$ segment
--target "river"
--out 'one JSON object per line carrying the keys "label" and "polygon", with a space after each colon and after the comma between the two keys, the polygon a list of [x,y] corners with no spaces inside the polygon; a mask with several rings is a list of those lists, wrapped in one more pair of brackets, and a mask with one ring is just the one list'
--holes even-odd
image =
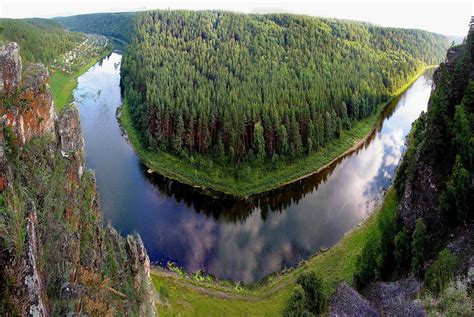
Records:
{"label": "river", "polygon": [[137,232],[141,235],[152,262],[163,265],[172,260],[190,273],[202,269],[218,278],[252,283],[269,274],[297,264],[322,248],[332,247],[349,230],[366,219],[381,201],[384,193],[390,185],[404,149],[405,138],[411,127],[412,122],[426,109],[431,89],[431,80],[429,74],[424,74],[404,93],[387,107],[375,131],[360,149],[339,160],[322,172],[290,185],[245,202],[223,201],[204,196],[190,187],[164,178],[155,174],[149,175],[122,134],[115,115],[121,101],[119,82],[121,55],[115,52],[95,65],[80,77],[74,95],[79,107],[81,122],[85,143],[87,167],[95,171],[101,206],[106,220],[110,222],[123,234]]}

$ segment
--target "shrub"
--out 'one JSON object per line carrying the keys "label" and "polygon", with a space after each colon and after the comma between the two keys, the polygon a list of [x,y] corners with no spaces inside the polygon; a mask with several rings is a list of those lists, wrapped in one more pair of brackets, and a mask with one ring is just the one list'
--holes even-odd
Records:
{"label": "shrub", "polygon": [[326,303],[326,296],[324,283],[321,277],[314,272],[307,272],[309,273],[304,273],[299,276],[297,282],[303,289],[305,293],[307,306],[310,312],[318,314],[322,312]]}
{"label": "shrub", "polygon": [[423,300],[424,307],[430,316],[472,316],[473,299],[469,296],[468,287],[468,282],[465,280],[458,280],[456,281],[452,281],[446,289],[437,297],[435,297],[429,293],[427,295]]}
{"label": "shrub", "polygon": [[410,237],[406,229],[402,229],[404,230],[399,231],[397,235],[395,236],[394,241],[394,257],[396,265],[397,270],[400,271],[405,270],[410,265],[411,259],[410,241]]}
{"label": "shrub", "polygon": [[360,288],[364,286],[369,282],[379,277],[380,275],[380,265],[381,261],[379,256],[381,253],[380,248],[381,250],[380,238],[378,234],[376,234],[369,237],[363,248],[361,255],[358,256],[357,261],[356,269],[354,275],[354,283],[357,288]]}
{"label": "shrub", "polygon": [[307,272],[300,275],[297,280],[297,285],[292,295],[284,312],[284,316],[312,316],[320,314],[324,311],[327,299],[326,288],[324,282],[321,277],[314,272]]}
{"label": "shrub", "polygon": [[294,290],[292,295],[284,312],[284,316],[293,317],[297,317],[308,314],[312,314],[307,310],[306,305],[306,299],[305,292],[301,286],[302,285],[297,285]]}
{"label": "shrub", "polygon": [[412,248],[412,254],[411,267],[412,271],[416,276],[420,277],[422,273],[422,270],[425,258],[426,233],[426,227],[422,219],[420,217],[416,222],[416,226],[414,232],[413,231],[411,250]]}
{"label": "shrub", "polygon": [[439,254],[437,259],[433,263],[427,271],[425,275],[425,284],[428,289],[433,293],[438,294],[442,292],[447,286],[449,282],[453,279],[456,261],[455,257],[446,249],[443,249]]}

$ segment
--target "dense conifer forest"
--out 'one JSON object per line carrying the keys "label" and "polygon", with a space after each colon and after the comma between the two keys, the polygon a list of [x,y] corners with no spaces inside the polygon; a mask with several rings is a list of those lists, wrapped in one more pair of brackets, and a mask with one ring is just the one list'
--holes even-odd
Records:
{"label": "dense conifer forest", "polygon": [[445,37],[424,31],[380,27],[364,23],[281,14],[261,15],[246,15],[223,12],[156,11],[138,14],[133,36],[123,61],[122,76],[125,99],[129,105],[134,125],[140,133],[142,141],[149,149],[164,150],[183,156],[198,154],[212,157],[214,161],[238,163],[259,160],[275,160],[281,157],[294,160],[317,150],[339,136],[341,130],[350,128],[353,123],[374,113],[378,106],[385,102],[425,65],[435,64],[442,60],[448,42]]}
{"label": "dense conifer forest", "polygon": [[104,13],[88,14],[65,17],[57,17],[53,19],[68,29],[72,31],[105,35],[125,42],[129,42],[131,37],[132,31],[133,19],[136,13],[130,12],[126,12],[122,13]]}
{"label": "dense conifer forest", "polygon": [[78,33],[66,31],[63,26],[49,19],[32,18],[30,19],[0,19],[0,42],[8,43],[12,41],[16,42],[21,46],[23,62],[32,62],[50,64],[53,60],[61,54],[70,50],[75,47],[78,43],[84,39],[84,36]]}

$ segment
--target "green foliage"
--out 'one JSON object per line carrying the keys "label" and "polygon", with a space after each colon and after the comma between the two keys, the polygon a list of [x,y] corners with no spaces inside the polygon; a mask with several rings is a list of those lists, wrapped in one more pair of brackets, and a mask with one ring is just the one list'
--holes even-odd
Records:
{"label": "green foliage", "polygon": [[403,229],[403,230],[399,231],[395,237],[394,242],[394,257],[396,268],[399,272],[403,271],[410,266],[411,260],[411,241],[410,236],[407,230]]}
{"label": "green foliage", "polygon": [[297,285],[289,301],[284,313],[285,316],[314,316],[323,313],[327,299],[327,293],[325,284],[321,277],[314,272],[310,271],[309,272],[305,272],[298,276],[297,281]]}
{"label": "green foliage", "polygon": [[73,32],[68,32],[59,24],[51,20],[34,18],[35,19],[0,19],[0,42],[9,42],[13,41],[19,43],[21,50],[21,56],[24,64],[31,62],[40,62],[46,64],[50,64],[53,60],[61,54],[70,50],[76,46],[79,42],[83,40],[83,35]]}
{"label": "green foliage", "polygon": [[386,208],[382,208],[379,216],[377,220],[377,230],[369,237],[367,239],[360,255],[358,256],[356,268],[354,274],[354,285],[359,288],[363,287],[369,282],[373,280],[378,279],[388,274],[391,270],[394,262],[393,258],[394,242],[395,236],[397,232],[396,213],[396,205],[397,201],[395,197],[394,200],[395,204]]}
{"label": "green foliage", "polygon": [[426,226],[420,217],[416,222],[416,226],[412,236],[412,241],[411,248],[412,252],[411,269],[416,276],[420,277],[422,274],[423,267],[426,256],[426,246],[427,242],[426,231]]}
{"label": "green foliage", "polygon": [[468,280],[457,280],[450,283],[448,287],[443,290],[438,296],[434,296],[430,293],[423,298],[424,307],[428,313],[429,316],[472,316],[472,308],[474,304],[472,296],[469,293]]}
{"label": "green foliage", "polygon": [[426,118],[426,113],[422,113],[418,119],[413,123],[412,128],[408,136],[406,141],[407,147],[402,160],[397,169],[396,177],[394,181],[394,186],[396,190],[399,197],[402,197],[405,190],[406,183],[412,178],[415,166],[415,156],[418,146],[423,138],[424,129]]}
{"label": "green foliage", "polygon": [[446,248],[439,253],[438,257],[426,272],[425,275],[425,284],[428,289],[432,292],[436,294],[443,292],[448,285],[450,281],[454,278],[454,274],[456,259]]}
{"label": "green foliage", "polygon": [[470,174],[468,170],[463,166],[461,156],[457,154],[455,164],[447,182],[445,191],[440,196],[439,202],[440,210],[448,223],[454,224],[460,221],[466,221],[472,217],[472,205],[469,204],[471,185]]}
{"label": "green foliage", "polygon": [[297,284],[301,285],[305,293],[306,301],[306,305],[309,311],[315,314],[319,314],[322,313],[326,304],[327,296],[323,279],[320,276],[313,272],[307,272],[300,275],[297,280]]}
{"label": "green foliage", "polygon": [[291,317],[307,316],[312,313],[308,311],[306,304],[307,300],[306,297],[305,292],[301,285],[296,285],[292,295],[291,296],[283,314],[284,316]]}
{"label": "green foliage", "polygon": [[99,34],[114,38],[125,42],[129,42],[131,37],[133,26],[133,20],[136,13],[130,12],[125,12],[121,13],[99,13],[78,15],[66,17],[57,17],[52,20],[73,31],[86,33]]}
{"label": "green foliage", "polygon": [[[453,136],[453,144],[456,150],[459,154],[462,159],[463,164],[464,164],[469,168],[472,164],[472,160],[474,153],[472,137],[472,133],[467,113],[465,106],[462,104],[456,106],[455,111],[454,119]],[[474,86],[474,82],[473,80],[470,86]]]}
{"label": "green foliage", "polygon": [[[125,98],[130,107],[133,122],[146,148],[180,154],[175,145],[180,143],[189,155],[200,154],[220,161],[221,151],[215,151],[216,146],[223,148],[226,159],[235,163],[279,157],[291,162],[327,144],[341,135],[343,127],[348,128],[356,121],[371,116],[380,104],[396,93],[422,66],[439,61],[448,43],[444,37],[422,31],[382,28],[356,22],[340,21],[283,14],[261,15],[247,15],[224,12],[154,11],[138,15],[132,40],[123,59],[121,75]],[[184,134],[174,128],[184,122]]]}
{"label": "green foliage", "polygon": [[381,253],[382,253],[380,241],[380,234],[378,231],[377,233],[369,237],[364,246],[362,252],[357,259],[357,263],[356,270],[354,274],[354,283],[356,287],[360,288],[364,286],[371,281],[377,279],[381,277],[380,272],[382,261],[383,259],[380,258]]}

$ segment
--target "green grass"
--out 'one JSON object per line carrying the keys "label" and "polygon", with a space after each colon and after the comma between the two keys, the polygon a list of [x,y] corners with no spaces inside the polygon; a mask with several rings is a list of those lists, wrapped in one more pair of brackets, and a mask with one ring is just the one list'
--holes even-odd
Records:
{"label": "green grass", "polygon": [[205,295],[189,287],[185,287],[171,279],[165,279],[152,276],[153,284],[158,293],[159,291],[166,288],[167,298],[164,305],[157,304],[157,315],[162,316],[257,316],[279,316],[281,313],[288,298],[289,294],[286,290],[266,299],[257,301],[232,300]]}
{"label": "green grass", "polygon": [[110,53],[110,49],[107,49],[100,55],[94,58],[74,72],[70,74],[54,69],[50,70],[50,84],[55,104],[55,108],[58,113],[68,104],[74,100],[73,93],[74,90],[77,86],[77,78],[87,71],[91,67],[98,61]]}
{"label": "green grass", "polygon": [[[252,285],[238,292],[231,288],[219,283],[201,283],[182,276],[158,276],[152,273],[153,284],[157,294],[166,294],[165,299],[157,301],[157,314],[162,316],[280,316],[292,292],[296,277],[304,271],[315,271],[324,279],[328,286],[328,290],[331,294],[342,280],[351,284],[356,267],[357,258],[369,236],[376,234],[379,230],[378,223],[383,217],[393,217],[398,205],[398,201],[395,190],[391,189],[387,194],[381,207],[377,210],[360,226],[347,233],[336,245],[324,253],[314,256],[301,266],[286,274],[269,280],[260,284]],[[252,299],[225,299],[211,294],[217,291],[224,292],[238,296],[244,295]],[[195,287],[203,288],[209,292],[197,291]]]}
{"label": "green grass", "polygon": [[[374,129],[386,104],[381,104],[375,114],[365,119],[356,122],[350,130],[343,130],[340,137],[334,140],[324,147],[311,154],[291,163],[281,160],[274,165],[270,162],[263,163],[259,162],[245,163],[236,168],[233,164],[215,163],[209,158],[199,156],[183,158],[164,151],[151,151],[143,146],[136,130],[133,126],[127,103],[124,101],[122,119],[122,123],[135,150],[142,161],[152,170],[167,177],[203,190],[209,194],[217,192],[240,198],[244,198],[276,188],[307,176],[323,168],[346,153],[370,134]],[[404,86],[400,88],[395,96],[404,92],[426,69],[422,69]]]}

